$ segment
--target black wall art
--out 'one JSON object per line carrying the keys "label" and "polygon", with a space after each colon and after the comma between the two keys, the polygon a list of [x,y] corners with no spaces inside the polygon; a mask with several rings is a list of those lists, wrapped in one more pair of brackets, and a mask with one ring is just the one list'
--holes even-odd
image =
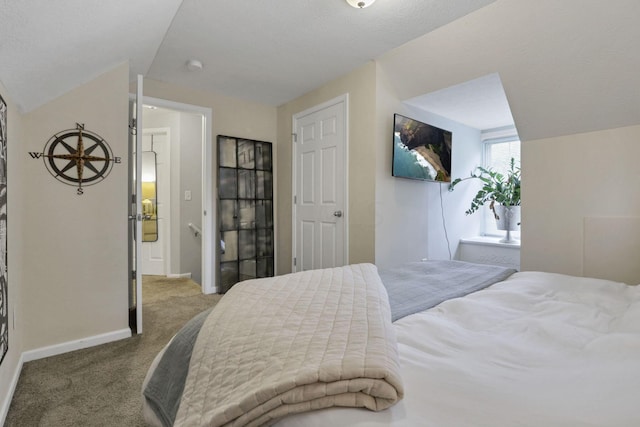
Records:
{"label": "black wall art", "polygon": [[7,106],[3,98],[0,95],[0,364],[1,364],[8,350],[8,332],[9,328],[8,303],[8,282],[7,277],[8,273],[7,264]]}

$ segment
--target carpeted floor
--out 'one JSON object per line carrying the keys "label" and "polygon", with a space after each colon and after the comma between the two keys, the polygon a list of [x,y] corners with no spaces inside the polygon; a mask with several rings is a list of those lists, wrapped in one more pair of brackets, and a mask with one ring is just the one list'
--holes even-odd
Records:
{"label": "carpeted floor", "polygon": [[188,279],[169,279],[158,276],[145,276],[143,283],[143,318],[144,334],[107,344],[30,362],[24,364],[16,390],[5,423],[5,427],[46,426],[56,427],[77,426],[131,427],[144,426],[141,410],[141,385],[149,365],[157,353],[182,326],[196,314],[217,303],[222,296],[201,294],[199,285]]}

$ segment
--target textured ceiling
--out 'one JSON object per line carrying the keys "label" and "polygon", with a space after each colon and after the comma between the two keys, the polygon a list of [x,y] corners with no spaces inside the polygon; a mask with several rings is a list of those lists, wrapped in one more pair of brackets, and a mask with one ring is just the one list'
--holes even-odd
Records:
{"label": "textured ceiling", "polygon": [[[272,105],[279,105],[323,84],[406,42],[455,20],[495,0],[379,0],[371,7],[360,10],[351,7],[343,0],[108,0],[0,0],[0,79],[22,111],[28,111],[94,78],[119,63],[129,61],[132,78],[138,73],[150,78]],[[197,58],[205,65],[202,72],[194,73],[186,71],[186,60]]]}
{"label": "textured ceiling", "polygon": [[10,96],[22,111],[28,111],[94,78],[121,63],[129,61],[132,75],[139,73],[146,74],[169,26],[182,0],[107,0],[0,0],[0,80],[6,87]]}

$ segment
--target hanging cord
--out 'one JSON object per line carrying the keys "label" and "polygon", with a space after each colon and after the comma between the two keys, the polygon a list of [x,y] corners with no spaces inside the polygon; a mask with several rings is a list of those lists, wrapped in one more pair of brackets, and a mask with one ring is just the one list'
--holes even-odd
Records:
{"label": "hanging cord", "polygon": [[443,201],[442,190],[442,184],[443,186],[442,182],[439,187],[440,203],[441,207],[441,211],[442,221],[445,237],[447,243],[447,247],[449,255],[449,260],[452,260],[452,256],[451,252],[450,243],[448,236],[445,218]]}

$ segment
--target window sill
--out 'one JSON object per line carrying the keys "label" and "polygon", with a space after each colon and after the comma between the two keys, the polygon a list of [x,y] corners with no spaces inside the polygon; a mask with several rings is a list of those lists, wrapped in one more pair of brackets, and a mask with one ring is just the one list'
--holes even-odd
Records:
{"label": "window sill", "polygon": [[494,236],[477,236],[475,237],[461,239],[459,247],[459,260],[475,263],[484,264],[498,265],[519,270],[520,268],[520,241],[511,244],[498,242],[502,237]]}
{"label": "window sill", "polygon": [[514,243],[504,243],[499,241],[503,238],[502,237],[492,236],[475,236],[477,237],[461,238],[460,243],[470,244],[472,245],[491,246],[505,248],[509,248],[520,249],[520,240],[518,240]]}

